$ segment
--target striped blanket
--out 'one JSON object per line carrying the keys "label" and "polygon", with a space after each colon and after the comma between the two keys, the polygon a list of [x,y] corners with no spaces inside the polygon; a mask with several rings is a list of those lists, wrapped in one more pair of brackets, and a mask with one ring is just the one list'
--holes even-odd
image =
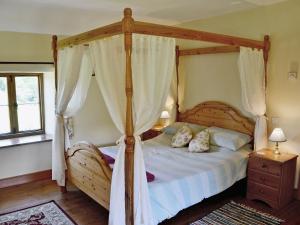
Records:
{"label": "striped blanket", "polygon": [[[238,151],[233,151],[212,145],[209,152],[201,153],[193,153],[187,152],[187,148],[170,148],[171,136],[163,134],[153,139],[144,142],[143,148],[146,170],[155,175],[155,180],[148,184],[153,213],[157,223],[174,216],[181,210],[200,202],[204,199],[219,193],[231,186],[237,181],[245,177],[249,151],[249,147]],[[117,151],[117,146],[101,148],[102,152],[115,158]]]}

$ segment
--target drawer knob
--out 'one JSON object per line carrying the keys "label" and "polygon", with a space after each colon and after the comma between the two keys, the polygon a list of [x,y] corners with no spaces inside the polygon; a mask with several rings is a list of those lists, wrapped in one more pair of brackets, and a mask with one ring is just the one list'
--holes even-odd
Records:
{"label": "drawer knob", "polygon": [[262,164],[262,168],[267,168],[267,165],[266,164]]}

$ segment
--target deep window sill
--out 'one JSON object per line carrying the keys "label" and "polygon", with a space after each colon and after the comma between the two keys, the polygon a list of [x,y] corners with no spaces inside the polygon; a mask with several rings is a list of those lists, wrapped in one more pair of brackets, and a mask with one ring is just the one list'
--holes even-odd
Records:
{"label": "deep window sill", "polygon": [[31,144],[35,143],[48,142],[52,141],[52,137],[50,135],[44,134],[40,134],[42,135],[35,135],[23,137],[18,137],[6,139],[0,140],[0,149],[3,148],[18,146],[22,145]]}

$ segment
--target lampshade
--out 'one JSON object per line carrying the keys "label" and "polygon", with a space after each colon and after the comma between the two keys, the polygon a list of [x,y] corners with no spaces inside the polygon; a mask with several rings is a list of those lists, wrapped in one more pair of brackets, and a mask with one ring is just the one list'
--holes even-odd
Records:
{"label": "lampshade", "polygon": [[282,129],[280,128],[274,128],[269,138],[270,141],[275,142],[283,142],[287,141],[286,137]]}
{"label": "lampshade", "polygon": [[169,112],[167,111],[162,111],[160,118],[163,119],[169,119],[170,117]]}

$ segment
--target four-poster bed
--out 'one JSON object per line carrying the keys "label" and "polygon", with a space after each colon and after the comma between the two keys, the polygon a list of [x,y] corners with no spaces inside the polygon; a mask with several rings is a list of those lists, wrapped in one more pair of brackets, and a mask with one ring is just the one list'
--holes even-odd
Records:
{"label": "four-poster bed", "polygon": [[[89,42],[119,34],[124,34],[125,62],[125,86],[126,101],[125,152],[125,195],[126,225],[134,224],[134,217],[135,213],[134,202],[134,151],[136,139],[134,134],[133,113],[133,95],[132,64],[132,56],[133,34],[139,34],[159,36],[191,40],[205,41],[229,45],[202,50],[180,50],[176,46],[176,58],[177,78],[178,74],[179,56],[205,53],[236,52],[240,47],[248,47],[263,50],[264,54],[265,64],[267,63],[267,57],[269,49],[269,38],[266,36],[264,41],[260,41],[200,31],[134,21],[132,17],[131,9],[128,8],[124,10],[124,17],[122,21],[100,28],[67,38],[57,42],[57,37],[53,37],[53,52],[56,68],[55,70],[57,75],[57,50],[79,45],[89,45]],[[103,154],[92,144],[81,143],[75,145],[66,152],[66,159],[68,179],[80,189],[86,193],[103,206],[109,210],[112,175],[112,170],[104,158]],[[177,114],[177,121],[189,122],[209,126],[216,126],[235,130],[249,135],[253,137],[254,129],[254,124],[247,118],[228,105],[216,102],[207,102],[197,106],[192,110]],[[61,113],[57,115],[61,118]]]}
{"label": "four-poster bed", "polygon": [[[112,169],[106,158],[106,154],[112,154],[114,147],[99,148],[91,143],[81,142],[74,145],[66,151],[66,156],[68,181],[76,186],[109,211],[110,191],[112,176]],[[210,101],[199,104],[193,108],[178,115],[178,122],[184,122],[209,127],[215,126],[240,132],[253,137],[254,129],[254,122],[229,105],[219,102]],[[154,182],[147,183],[151,185],[151,201],[153,206],[159,208],[160,213],[154,211],[160,222],[177,214],[178,210],[173,209],[176,205],[173,198],[173,207],[171,208],[166,207],[170,202],[159,198],[161,194],[160,187],[167,188],[170,186],[171,188],[165,190],[165,199],[168,193],[177,192],[180,196],[180,188],[178,191],[174,180],[170,181],[160,180],[159,173],[154,172],[155,178]],[[156,154],[152,152],[153,144],[156,146],[159,139],[153,140],[156,142],[145,142],[144,145],[151,156],[156,158],[152,163],[160,160],[159,156],[164,153]],[[233,168],[243,174],[245,171],[247,159],[241,157],[237,164],[241,164],[241,167],[237,166]],[[245,177],[237,173],[232,175],[237,177],[234,183]],[[202,176],[199,170],[198,177],[193,179],[189,182],[196,182],[197,178],[201,184],[202,180],[199,177]],[[227,152],[224,153],[229,157],[228,161],[237,156],[229,156],[229,154],[236,154],[236,152]],[[191,201],[199,202],[203,197],[198,201],[199,196],[194,196]],[[180,210],[190,206],[190,202],[188,201]],[[202,163],[199,158],[197,162],[205,165],[206,158]],[[201,189],[201,187],[198,183],[194,188]],[[215,167],[220,168],[216,159]],[[171,160],[176,153],[170,155]],[[225,179],[231,180],[230,176]],[[186,157],[195,158],[190,155]],[[222,168],[224,174],[226,169]],[[228,163],[225,160],[222,164]],[[188,182],[185,186],[189,187]],[[168,147],[161,145],[166,149]],[[185,182],[181,180],[180,184]],[[116,153],[111,156],[115,157]],[[218,158],[224,156],[216,156]],[[188,161],[193,165],[193,162]],[[231,162],[233,166],[235,164]],[[176,169],[179,170],[178,166]]]}

